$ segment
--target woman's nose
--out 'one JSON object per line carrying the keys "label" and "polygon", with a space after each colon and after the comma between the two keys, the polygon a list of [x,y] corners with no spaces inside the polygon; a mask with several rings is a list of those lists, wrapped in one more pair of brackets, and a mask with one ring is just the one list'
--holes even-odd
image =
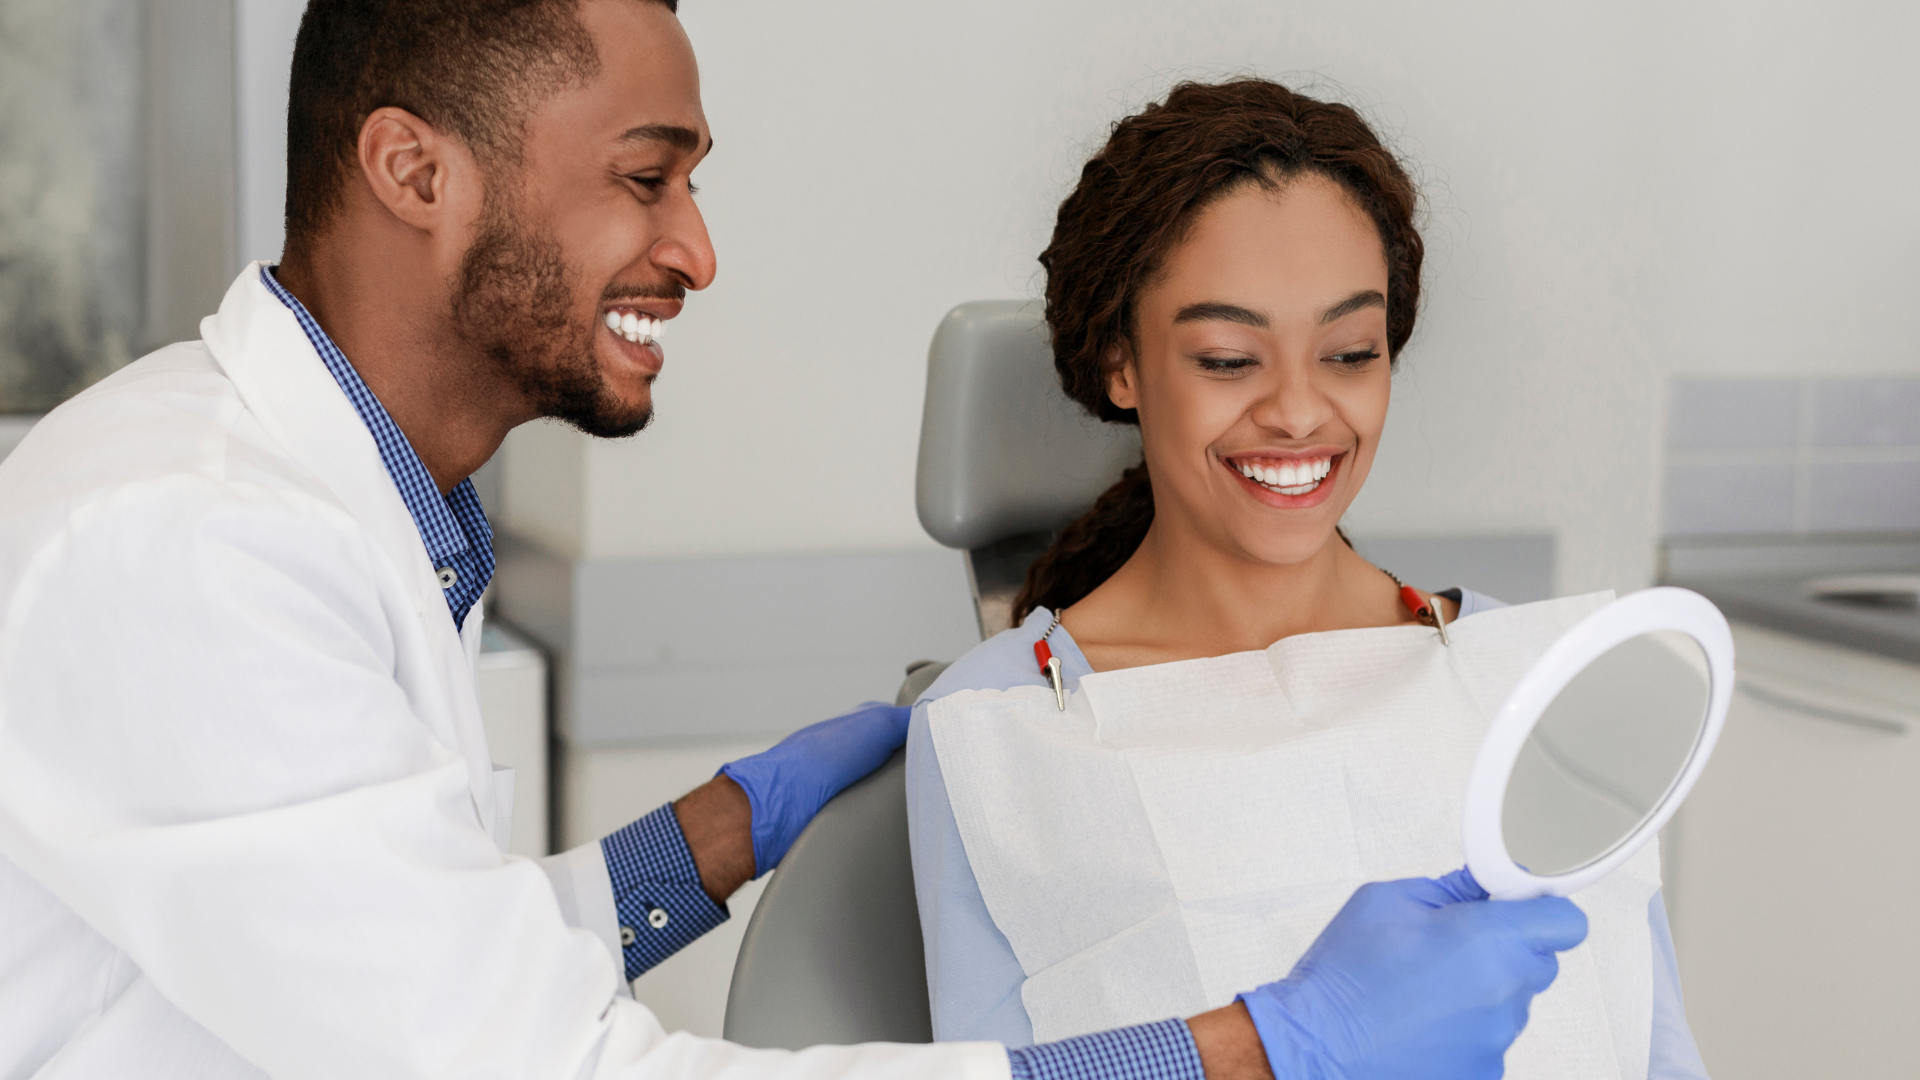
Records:
{"label": "woman's nose", "polygon": [[1250,418],[1257,424],[1285,439],[1304,439],[1322,427],[1334,414],[1332,402],[1314,383],[1310,373],[1287,365],[1252,407]]}

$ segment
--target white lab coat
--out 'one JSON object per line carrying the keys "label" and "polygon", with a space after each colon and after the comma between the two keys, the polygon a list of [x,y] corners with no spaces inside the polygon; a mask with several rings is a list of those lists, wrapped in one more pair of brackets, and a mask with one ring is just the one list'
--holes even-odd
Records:
{"label": "white lab coat", "polygon": [[533,861],[502,855],[491,838],[496,795],[473,682],[479,612],[456,634],[421,540],[363,425],[288,311],[259,282],[257,265],[244,270],[196,341],[151,354],[48,415],[0,469],[0,1078],[339,1077],[934,1078],[1006,1080],[1008,1061],[995,1043],[754,1051],[663,1029],[624,989],[607,937],[612,896],[564,896],[569,872],[591,892],[596,853],[558,859],[553,880]]}

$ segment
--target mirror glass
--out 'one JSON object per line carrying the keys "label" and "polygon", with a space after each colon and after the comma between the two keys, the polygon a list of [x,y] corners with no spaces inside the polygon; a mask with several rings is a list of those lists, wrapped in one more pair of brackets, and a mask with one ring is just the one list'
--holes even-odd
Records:
{"label": "mirror glass", "polygon": [[1705,651],[1692,637],[1677,631],[1659,631],[1634,637],[1610,649],[1573,678],[1548,706],[1524,744],[1508,780],[1502,813],[1503,836],[1514,863],[1542,877],[1566,873],[1598,860],[1626,838],[1660,806],[1692,754],[1704,726],[1711,688]]}

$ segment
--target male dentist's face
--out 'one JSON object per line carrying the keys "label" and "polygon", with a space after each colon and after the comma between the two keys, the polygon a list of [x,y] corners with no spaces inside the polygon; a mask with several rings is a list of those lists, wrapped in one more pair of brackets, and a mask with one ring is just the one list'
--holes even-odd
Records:
{"label": "male dentist's face", "polygon": [[508,372],[534,408],[597,436],[617,437],[636,433],[652,416],[651,385],[665,363],[663,346],[641,333],[608,325],[670,320],[680,312],[686,291],[706,288],[715,275],[715,258],[689,175],[711,147],[692,48],[676,17],[661,4],[631,0],[586,0],[579,14],[596,45],[601,70],[589,83],[556,94],[528,116],[519,164],[502,164],[489,179],[484,208],[454,286],[452,308],[458,332]]}

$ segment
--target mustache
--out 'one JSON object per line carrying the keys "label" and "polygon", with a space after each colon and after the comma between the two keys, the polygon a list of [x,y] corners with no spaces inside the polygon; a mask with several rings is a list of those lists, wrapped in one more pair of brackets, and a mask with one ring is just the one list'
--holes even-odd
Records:
{"label": "mustache", "polygon": [[601,296],[601,303],[610,303],[628,300],[661,299],[679,301],[685,298],[687,290],[683,284],[670,279],[659,283],[633,285],[616,283],[608,287]]}

